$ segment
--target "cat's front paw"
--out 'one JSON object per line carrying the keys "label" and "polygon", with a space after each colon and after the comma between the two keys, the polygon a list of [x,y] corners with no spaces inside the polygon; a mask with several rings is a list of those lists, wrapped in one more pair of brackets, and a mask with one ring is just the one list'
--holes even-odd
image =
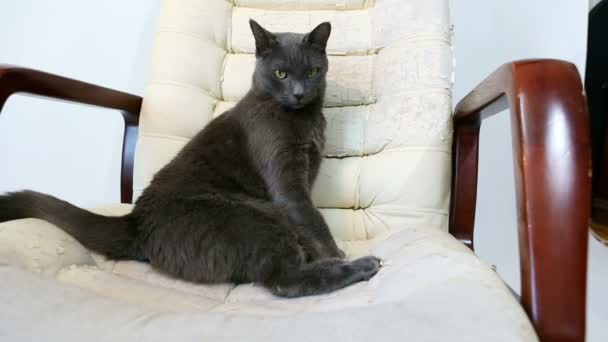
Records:
{"label": "cat's front paw", "polygon": [[382,265],[382,260],[374,256],[366,256],[357,259],[351,262],[351,265],[361,272],[363,280],[369,280],[378,272]]}

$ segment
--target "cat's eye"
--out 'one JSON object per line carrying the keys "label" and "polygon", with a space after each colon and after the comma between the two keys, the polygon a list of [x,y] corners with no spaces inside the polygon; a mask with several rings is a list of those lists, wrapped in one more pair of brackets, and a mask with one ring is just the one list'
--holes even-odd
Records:
{"label": "cat's eye", "polygon": [[307,71],[306,76],[309,78],[311,78],[317,75],[319,70],[317,67],[313,67]]}
{"label": "cat's eye", "polygon": [[283,79],[286,78],[287,74],[286,72],[279,70],[275,70],[274,73],[275,77],[279,79]]}

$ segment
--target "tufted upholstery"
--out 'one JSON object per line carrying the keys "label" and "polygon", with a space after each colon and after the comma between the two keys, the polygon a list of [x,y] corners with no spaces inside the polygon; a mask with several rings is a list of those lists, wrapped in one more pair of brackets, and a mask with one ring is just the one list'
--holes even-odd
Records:
{"label": "tufted upholstery", "polygon": [[140,138],[137,144],[134,192],[137,197],[158,170],[170,160],[186,142],[214,117],[220,115],[242,97],[250,87],[254,64],[254,42],[248,23],[251,17],[271,31],[307,32],[322,21],[332,21],[333,30],[327,47],[330,65],[324,113],[328,121],[326,156],[313,191],[313,200],[321,210],[336,237],[344,242],[372,239],[402,227],[423,225],[430,228],[446,229],[449,194],[452,54],[450,44],[450,28],[447,7],[444,0],[413,0],[341,1],[329,0],[301,1],[241,0],[232,2],[221,0],[164,1],[150,76],[142,109]]}
{"label": "tufted upholstery", "polygon": [[[142,110],[140,134],[136,154],[134,193],[137,198],[156,172],[167,163],[196,132],[239,100],[247,91],[254,65],[254,45],[247,21],[252,17],[270,30],[306,32],[322,21],[332,21],[333,29],[328,45],[330,68],[324,113],[328,119],[326,155],[312,195],[340,245],[351,256],[374,253],[386,263],[373,279],[327,295],[288,300],[276,298],[255,284],[196,285],[168,278],[142,263],[108,261],[86,250],[70,236],[50,224],[32,219],[0,223],[0,307],[13,309],[0,312],[0,335],[10,340],[42,340],[81,341],[93,338],[112,341],[154,340],[215,341],[536,341],[536,336],[524,312],[495,273],[447,232],[450,172],[452,58],[447,0],[163,0],[151,71]],[[128,205],[94,210],[105,215],[122,215],[133,208]]]}

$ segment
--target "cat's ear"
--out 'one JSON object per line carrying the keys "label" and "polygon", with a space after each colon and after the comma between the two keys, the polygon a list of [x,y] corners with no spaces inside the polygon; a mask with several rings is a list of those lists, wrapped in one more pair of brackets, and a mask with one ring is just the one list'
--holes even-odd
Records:
{"label": "cat's ear", "polygon": [[324,51],[326,47],[328,39],[330,35],[331,31],[331,24],[328,22],[323,22],[313,29],[310,33],[306,34],[304,38],[304,42],[314,47]]}
{"label": "cat's ear", "polygon": [[255,39],[256,51],[256,56],[259,57],[263,55],[269,51],[276,43],[276,37],[270,32],[265,29],[255,21],[252,19],[250,19],[249,22],[253,35]]}

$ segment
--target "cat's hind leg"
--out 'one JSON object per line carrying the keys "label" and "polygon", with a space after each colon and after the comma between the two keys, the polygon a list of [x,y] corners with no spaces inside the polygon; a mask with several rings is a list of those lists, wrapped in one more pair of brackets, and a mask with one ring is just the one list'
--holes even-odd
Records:
{"label": "cat's hind leg", "polygon": [[345,261],[337,258],[327,259],[323,259],[310,263],[304,263],[299,267],[293,268],[285,268],[275,273],[275,276],[266,280],[264,285],[268,287],[275,295],[283,297],[296,297],[328,293],[348,286],[355,283],[368,280],[376,274],[381,266],[381,260],[372,256],[367,256],[351,261]]}
{"label": "cat's hind leg", "polygon": [[374,257],[364,257],[351,262],[336,258],[319,258],[314,240],[298,234],[298,227],[293,226],[271,205],[249,201],[236,201],[218,196],[208,197],[199,196],[192,199],[173,200],[154,212],[155,216],[148,216],[144,226],[150,230],[144,247],[145,255],[156,269],[175,277],[198,283],[255,282],[264,286],[278,296],[295,297],[328,293],[358,282],[370,279],[380,268],[380,260]]}

